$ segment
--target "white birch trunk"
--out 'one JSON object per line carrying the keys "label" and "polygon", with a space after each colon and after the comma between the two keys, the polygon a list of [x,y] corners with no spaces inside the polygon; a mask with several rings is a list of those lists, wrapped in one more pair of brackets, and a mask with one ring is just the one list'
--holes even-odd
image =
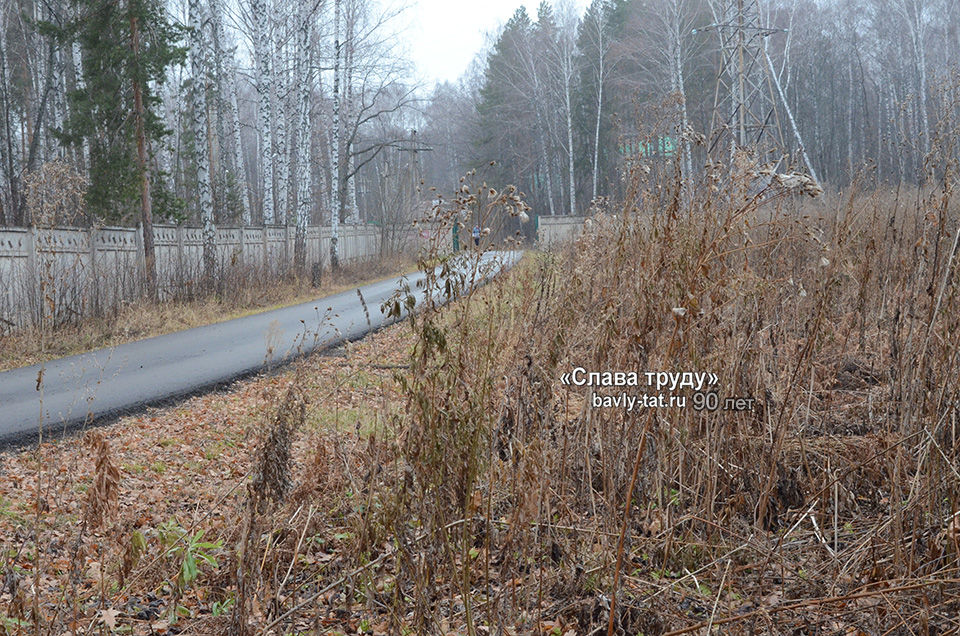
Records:
{"label": "white birch trunk", "polygon": [[227,89],[224,85],[226,75],[222,14],[218,0],[209,0],[208,11],[210,22],[211,41],[208,50],[208,60],[213,56],[208,67],[212,78],[210,111],[215,114],[215,134],[211,136],[211,177],[216,217],[222,219],[226,218],[228,195],[228,173],[227,144],[225,126],[227,105],[226,101]]}
{"label": "white birch trunk", "polygon": [[569,67],[569,73],[565,73],[565,95],[566,117],[569,182],[570,209],[569,214],[574,215],[577,213],[575,175],[575,167],[573,137],[573,129],[571,99],[571,92],[572,58]]}
{"label": "white birch trunk", "polygon": [[[10,103],[11,99],[9,82],[10,76],[10,68],[6,24],[0,22],[0,80],[3,84],[0,88],[3,92],[5,113],[3,124],[5,136],[4,151],[4,194],[6,198],[5,213],[8,218],[8,222],[17,223],[22,223],[26,221],[26,212],[23,208],[22,198],[20,194],[19,176],[21,172],[21,163],[23,158],[19,150],[14,128],[17,123],[12,112]],[[25,138],[21,130],[20,138]]]}
{"label": "white birch trunk", "polygon": [[352,151],[352,143],[349,149],[347,170],[346,193],[347,198],[346,203],[347,212],[346,223],[353,225],[359,224],[361,221],[359,212],[357,192],[358,192],[357,181],[355,170],[356,161]]}
{"label": "white birch trunk", "polygon": [[556,215],[555,205],[553,197],[552,170],[544,139],[544,135],[542,119],[538,107],[537,109],[537,119],[539,131],[539,142],[543,166],[545,173],[549,212],[552,217]]}
{"label": "white birch trunk", "polygon": [[[54,117],[52,125],[55,130],[63,130],[68,116],[66,100],[68,91],[66,67],[66,56],[68,53],[62,47],[58,47],[56,55],[57,77],[56,87],[54,93],[54,109],[53,113]],[[65,145],[57,143],[54,147],[57,157],[64,158],[67,149]],[[51,135],[50,141],[55,142]]]}
{"label": "white birch trunk", "polygon": [[[237,90],[236,64],[233,51],[228,52],[223,50],[224,42],[223,21],[220,0],[210,0],[209,9],[215,49],[217,86],[217,129],[218,145],[222,157],[220,175],[224,195],[220,197],[225,207],[227,198],[225,195],[229,181],[228,175],[232,175],[234,184],[238,190],[240,205],[239,215],[239,221],[242,226],[248,226],[251,222],[250,204],[241,136]],[[227,107],[230,109],[230,132],[233,139],[233,153],[231,165],[226,161],[226,136],[224,130]]]}
{"label": "white birch trunk", "polygon": [[901,101],[897,93],[896,87],[891,81],[887,85],[889,89],[890,97],[890,102],[889,110],[891,115],[890,119],[892,130],[889,136],[890,144],[889,153],[896,159],[897,173],[898,182],[903,182],[905,169],[904,164],[904,153],[898,149],[898,145],[903,144],[903,125],[900,119],[903,110],[899,107]]}
{"label": "white birch trunk", "polygon": [[332,94],[333,104],[333,116],[331,142],[331,217],[330,221],[331,231],[330,253],[331,267],[335,271],[339,269],[339,253],[338,249],[339,229],[339,219],[341,203],[340,196],[340,137],[341,129],[340,78],[341,47],[340,36],[341,0],[334,0],[334,51],[333,90]]}
{"label": "white birch trunk", "polygon": [[[333,155],[333,147],[331,126],[324,126],[320,132],[326,142],[323,146],[325,169],[320,171],[320,176],[322,180],[323,191],[326,196],[323,201],[323,219],[329,220],[328,209],[332,202],[333,179],[332,177]],[[319,92],[323,95],[323,86],[318,86]],[[322,82],[322,76],[318,78],[318,83]]]}
{"label": "white birch trunk", "polygon": [[848,179],[852,181],[854,176],[853,137],[853,117],[854,110],[853,106],[854,98],[853,63],[853,57],[852,54],[847,66],[848,76],[847,125],[847,148],[846,146],[847,161]]}
{"label": "white birch trunk", "polygon": [[191,71],[193,77],[192,96],[192,128],[194,139],[197,173],[197,198],[199,213],[203,228],[203,256],[204,276],[211,280],[215,272],[216,247],[215,243],[216,237],[214,222],[210,175],[207,106],[206,94],[207,74],[205,55],[206,44],[203,30],[204,22],[199,0],[189,0],[188,8],[191,31],[189,52]]}
{"label": "white birch trunk", "polygon": [[[569,21],[565,19],[561,26],[557,41],[562,98],[565,120],[566,133],[565,138],[567,167],[568,175],[569,209],[568,214],[573,215],[577,214],[576,191],[575,149],[573,143],[572,90],[575,70],[574,59],[574,54],[576,31],[576,20]],[[569,14],[564,13],[564,18],[569,18]]]}
{"label": "white birch trunk", "polygon": [[[354,77],[355,33],[356,22],[358,15],[356,4],[350,4],[346,17],[346,33],[343,44],[345,51],[343,69],[343,82],[346,95],[345,121],[352,122],[355,111]],[[352,225],[359,224],[359,213],[357,205],[357,184],[355,176],[355,163],[353,139],[354,134],[348,134],[348,139],[345,150],[347,154],[346,161],[345,190],[346,197],[345,206],[345,223]]]}
{"label": "white birch trunk", "polygon": [[672,41],[670,45],[671,49],[671,76],[672,90],[677,96],[678,102],[677,111],[678,115],[677,130],[678,141],[677,149],[680,154],[681,178],[681,185],[685,199],[689,199],[690,193],[689,189],[692,170],[691,151],[687,137],[687,131],[689,127],[683,69],[683,14],[684,8],[678,1],[671,6],[670,25]]}
{"label": "white birch trunk", "polygon": [[170,130],[174,131],[175,141],[172,148],[163,148],[155,154],[155,158],[163,174],[159,176],[172,192],[177,192],[176,170],[175,166],[179,154],[175,148],[179,147],[181,137],[177,128],[178,113],[187,110],[181,107],[181,93],[177,87],[182,85],[182,77],[178,77],[176,81],[165,83],[162,89],[164,96],[164,109],[163,114],[164,122]]}
{"label": "white birch trunk", "polygon": [[787,100],[774,69],[771,59],[765,49],[763,53],[771,79],[778,93],[780,99],[784,106],[784,110],[786,114],[791,127],[792,132],[810,176],[815,182],[819,183],[819,179],[805,148],[797,125]]}
{"label": "white birch trunk", "polygon": [[254,24],[254,54],[256,61],[256,88],[258,99],[257,127],[260,138],[260,147],[261,177],[263,181],[262,196],[262,210],[263,222],[266,226],[275,223],[274,196],[273,182],[274,164],[272,131],[271,90],[273,84],[270,63],[271,43],[269,24],[270,20],[264,0],[251,0],[251,11]]}
{"label": "white birch trunk", "polygon": [[931,141],[930,138],[930,130],[928,118],[927,79],[927,67],[924,42],[923,41],[923,30],[918,8],[917,23],[918,34],[917,41],[918,61],[920,76],[919,83],[921,122],[923,137],[923,148],[925,153],[929,153]]}
{"label": "white birch trunk", "polygon": [[604,55],[601,50],[598,62],[599,67],[597,79],[598,83],[597,88],[596,113],[594,136],[593,162],[592,177],[592,199],[595,200],[598,195],[599,150],[601,122],[602,116],[604,68]]}
{"label": "white birch trunk", "polygon": [[682,63],[678,59],[677,69],[679,93],[680,97],[680,120],[681,130],[679,139],[682,156],[682,163],[684,171],[684,178],[689,181],[692,175],[692,156],[690,145],[690,141],[687,134],[690,127],[686,102],[686,96]]}
{"label": "white birch trunk", "polygon": [[923,4],[921,0],[902,0],[902,8],[908,27],[918,75],[918,84],[921,133],[923,138],[921,146],[925,155],[930,150],[929,127],[927,108],[927,68],[925,50],[925,27],[923,21]]}
{"label": "white birch trunk", "polygon": [[877,171],[878,179],[882,179],[883,175],[883,151],[884,129],[883,123],[885,114],[884,103],[882,92],[877,91],[877,101],[876,118],[877,116],[876,143]]}
{"label": "white birch trunk", "polygon": [[247,181],[247,175],[242,144],[241,124],[240,124],[236,70],[232,69],[230,75],[231,110],[232,120],[232,131],[234,139],[234,177],[240,190],[241,206],[241,224],[248,227],[251,223],[251,211]]}
{"label": "white birch trunk", "polygon": [[298,118],[299,124],[297,150],[297,211],[294,256],[295,268],[301,273],[305,272],[306,254],[306,230],[309,222],[311,205],[310,196],[312,171],[309,161],[310,137],[310,94],[312,85],[310,67],[310,48],[311,17],[307,8],[307,3],[301,3],[297,51],[298,110]]}
{"label": "white birch trunk", "polygon": [[277,178],[276,182],[277,204],[279,208],[277,212],[277,222],[288,223],[289,165],[289,155],[287,146],[288,128],[286,105],[286,98],[288,90],[288,83],[286,61],[286,47],[283,43],[284,37],[283,29],[285,8],[280,5],[275,10],[278,16],[275,26],[275,32],[273,53],[274,67],[274,89],[271,96],[274,100],[277,126],[276,135],[276,166]]}
{"label": "white birch trunk", "polygon": [[15,174],[12,170],[13,150],[12,131],[10,127],[6,109],[9,98],[9,93],[7,81],[7,35],[6,22],[0,18],[0,104],[3,108],[3,116],[0,120],[2,127],[0,137],[0,188],[0,222],[11,224],[17,222],[12,190]]}
{"label": "white birch trunk", "polygon": [[552,171],[551,161],[547,149],[547,140],[549,136],[549,126],[545,124],[541,109],[544,99],[535,65],[535,61],[531,61],[531,72],[534,88],[534,101],[533,106],[535,113],[537,125],[537,134],[541,159],[545,173],[549,211],[551,216],[556,216],[556,211],[553,196]]}

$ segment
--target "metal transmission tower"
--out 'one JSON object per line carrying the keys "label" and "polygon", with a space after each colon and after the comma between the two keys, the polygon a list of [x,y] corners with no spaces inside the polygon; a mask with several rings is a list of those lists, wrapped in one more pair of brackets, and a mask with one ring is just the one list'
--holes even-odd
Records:
{"label": "metal transmission tower", "polygon": [[[817,177],[804,148],[799,132],[765,46],[766,37],[786,30],[766,27],[760,24],[760,0],[709,0],[716,22],[700,31],[716,31],[720,39],[720,66],[717,77],[714,109],[712,115],[709,157],[722,164],[731,165],[737,149],[756,151],[761,162],[774,164],[776,172],[798,167],[798,158],[815,182]],[[784,137],[781,112],[785,115],[799,157],[792,159],[788,156],[788,146]]]}

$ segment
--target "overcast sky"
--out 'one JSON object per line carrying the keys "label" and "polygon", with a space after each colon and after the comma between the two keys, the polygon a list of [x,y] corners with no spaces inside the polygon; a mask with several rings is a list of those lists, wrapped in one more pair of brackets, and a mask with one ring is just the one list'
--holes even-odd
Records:
{"label": "overcast sky", "polygon": [[[532,19],[536,19],[536,9],[540,0],[412,0],[409,9],[404,12],[405,21],[409,20],[410,27],[405,32],[411,57],[416,66],[418,78],[429,86],[447,80],[453,82],[467,69],[473,58],[484,46],[484,33],[495,33],[499,26],[505,23],[520,5],[525,5]],[[575,4],[582,10],[589,4],[589,0],[575,0]]]}

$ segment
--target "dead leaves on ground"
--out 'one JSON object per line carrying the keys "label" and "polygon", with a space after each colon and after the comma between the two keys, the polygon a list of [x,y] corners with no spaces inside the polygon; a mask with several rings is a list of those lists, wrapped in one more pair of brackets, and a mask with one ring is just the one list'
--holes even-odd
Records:
{"label": "dead leaves on ground", "polygon": [[[295,373],[292,369],[281,374],[239,383],[228,392],[197,397],[170,409],[155,410],[55,443],[46,442],[37,448],[3,454],[0,464],[0,546],[3,550],[4,588],[0,593],[0,634],[10,625],[36,625],[35,618],[55,631],[161,633],[183,626],[183,618],[208,616],[230,609],[223,596],[221,569],[202,562],[196,584],[176,600],[172,595],[181,556],[161,544],[159,528],[166,524],[195,532],[202,529],[207,546],[232,536],[259,431],[277,397],[289,389]],[[335,426],[342,436],[361,438],[354,413],[370,404],[383,411],[396,396],[392,373],[403,362],[405,332],[400,325],[380,332],[333,355],[316,356],[302,362],[308,427],[297,435],[292,451],[298,483],[309,477],[311,493],[325,482],[317,472],[326,468],[315,457],[331,458],[336,453],[322,441],[327,426]],[[332,556],[318,557],[315,552],[302,561],[306,567],[325,567]]]}

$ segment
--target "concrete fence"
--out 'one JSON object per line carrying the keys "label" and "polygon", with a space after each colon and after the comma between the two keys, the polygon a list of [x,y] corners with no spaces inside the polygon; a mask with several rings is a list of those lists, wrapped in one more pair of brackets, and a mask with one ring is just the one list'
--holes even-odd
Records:
{"label": "concrete fence", "polygon": [[548,247],[553,244],[562,242],[576,238],[580,233],[587,217],[579,216],[539,216],[537,222],[537,239],[539,246]]}
{"label": "concrete fence", "polygon": [[[144,296],[144,253],[140,228],[60,228],[44,229],[32,228],[0,228],[0,333],[49,320],[60,325],[86,316],[107,314],[123,304]],[[295,227],[278,226],[274,227],[222,227],[217,229],[217,277],[223,291],[223,280],[243,284],[254,277],[260,282],[278,279],[291,269],[294,261]],[[201,228],[158,224],[154,226],[155,252],[160,299],[181,298],[194,296],[203,271],[203,241]],[[431,243],[443,250],[452,249],[451,232],[421,223],[415,227],[405,224],[390,227],[346,225],[340,226],[339,253],[342,264],[378,258],[383,249],[413,253]],[[537,238],[539,245],[546,246],[576,237],[583,228],[585,217],[539,216]],[[306,229],[306,267],[329,269],[330,227],[314,226]]]}
{"label": "concrete fence", "polygon": [[[97,315],[115,308],[122,302],[139,298],[143,292],[144,253],[140,228],[40,228],[0,228],[0,332],[36,323],[42,318],[62,322],[88,315]],[[221,279],[233,273],[251,272],[262,280],[280,276],[291,269],[294,259],[295,227],[240,228],[223,226],[217,230],[217,270]],[[180,297],[200,280],[203,250],[202,229],[182,226],[155,225],[154,230],[158,283],[161,298]],[[340,229],[338,246],[342,264],[370,259],[379,255],[382,229],[374,226],[343,225]],[[306,238],[306,261],[308,268],[318,264],[325,269],[329,268],[330,227],[317,226],[308,228]],[[411,229],[410,238],[415,241],[420,236]]]}

